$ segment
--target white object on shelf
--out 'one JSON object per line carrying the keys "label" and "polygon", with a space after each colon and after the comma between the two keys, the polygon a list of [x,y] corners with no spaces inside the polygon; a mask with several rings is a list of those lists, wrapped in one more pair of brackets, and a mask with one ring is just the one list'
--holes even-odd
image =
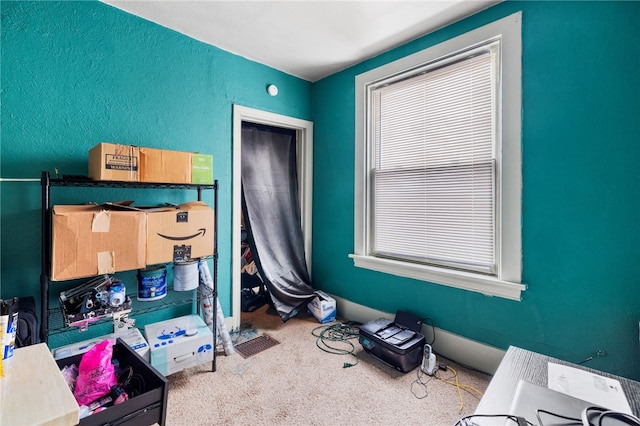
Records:
{"label": "white object on shelf", "polygon": [[137,352],[140,356],[149,362],[149,345],[137,328],[132,328],[126,331],[122,331],[71,344],[56,348],[51,350],[54,359],[58,360],[85,353],[94,346],[106,339],[111,339],[115,341],[116,338],[121,338],[129,347]]}
{"label": "white object on shelf", "polygon": [[198,315],[189,315],[181,317],[146,325],[145,333],[150,349],[150,363],[162,374],[166,376],[195,366],[213,359],[214,348],[213,335],[210,329]]}
{"label": "white object on shelf", "polygon": [[632,414],[632,411],[619,381],[615,379],[610,378],[597,374],[567,366],[549,362],[548,365],[548,388],[568,395],[615,411]]}
{"label": "white object on shelf", "polygon": [[174,279],[173,289],[176,291],[188,291],[195,290],[198,286],[199,282],[198,275],[198,262],[194,260],[195,261],[181,262],[177,262],[173,264],[174,270],[174,274],[173,281]]}

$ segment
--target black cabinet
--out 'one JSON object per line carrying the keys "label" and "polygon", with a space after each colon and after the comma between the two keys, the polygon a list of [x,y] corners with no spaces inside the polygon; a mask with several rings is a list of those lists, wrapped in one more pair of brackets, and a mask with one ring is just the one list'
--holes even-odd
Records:
{"label": "black cabinet", "polygon": [[[107,181],[96,181],[81,177],[72,177],[52,178],[48,172],[44,171],[41,177],[42,201],[42,239],[40,284],[41,292],[40,338],[41,342],[47,343],[50,334],[60,333],[69,331],[69,327],[65,325],[60,306],[49,306],[50,299],[51,243],[52,238],[51,219],[52,209],[51,205],[52,187],[71,188],[84,187],[95,188],[122,188],[146,190],[151,189],[166,189],[191,190],[196,192],[198,201],[202,200],[202,190],[214,190],[214,238],[212,279],[213,283],[213,288],[202,294],[200,289],[195,290],[183,299],[177,300],[175,298],[168,302],[161,301],[153,302],[152,306],[143,308],[132,305],[131,316],[143,314],[179,305],[193,303],[194,299],[199,301],[201,297],[213,298],[213,322],[214,344],[216,341],[217,329],[215,308],[217,304],[217,266],[218,254],[217,245],[218,231],[217,227],[218,199],[218,180],[211,185],[158,183]],[[216,352],[214,349],[213,356],[212,371],[216,370]],[[200,303],[197,304],[199,310]]]}
{"label": "black cabinet", "polygon": [[[100,412],[88,416],[80,420],[79,425],[84,426],[112,425],[143,426],[155,424],[164,425],[166,421],[166,415],[168,388],[168,380],[125,343],[121,339],[117,339],[116,343],[113,347],[113,359],[118,361],[119,368],[125,371],[130,370],[132,379],[125,386],[125,391],[129,392],[129,399],[122,403],[111,406]],[[78,366],[83,355],[76,355],[72,357],[56,360],[56,362],[60,368],[74,364]]]}

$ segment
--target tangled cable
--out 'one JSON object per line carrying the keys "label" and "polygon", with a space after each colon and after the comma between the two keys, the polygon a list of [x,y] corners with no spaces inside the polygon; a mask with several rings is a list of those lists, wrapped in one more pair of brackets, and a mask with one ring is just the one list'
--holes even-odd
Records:
{"label": "tangled cable", "polygon": [[342,368],[348,368],[357,365],[359,360],[355,353],[355,346],[350,340],[359,338],[359,324],[348,322],[346,323],[340,323],[317,327],[312,330],[312,335],[316,337],[316,346],[322,350],[328,353],[340,355],[350,355],[355,358],[355,362],[350,363],[345,361]]}
{"label": "tangled cable", "polygon": [[[430,376],[425,373],[418,367],[416,370],[417,377],[411,384],[411,391],[414,396],[418,399],[423,399],[429,396],[428,387],[428,383],[436,377],[434,376]],[[426,380],[423,379],[426,378]]]}
{"label": "tangled cable", "polygon": [[[456,370],[449,366],[445,366],[443,365],[440,370],[447,370],[453,372],[453,377],[445,378],[440,377],[441,371],[437,371],[433,376],[429,376],[423,372],[420,368],[416,369],[417,373],[417,377],[411,384],[411,391],[417,399],[421,399],[426,398],[429,394],[427,386],[430,381],[434,378],[442,382],[453,386],[456,388],[460,402],[459,411],[462,411],[464,407],[464,400],[462,394],[463,390],[477,398],[482,398],[483,392],[474,387],[460,383],[458,374]],[[421,393],[417,391],[421,389]]]}
{"label": "tangled cable", "polygon": [[[451,378],[444,379],[437,376],[437,379],[445,383],[456,387],[460,401],[460,405],[459,410],[462,411],[464,407],[464,401],[462,395],[461,390],[464,390],[478,398],[482,398],[483,394],[482,392],[474,387],[460,383],[457,371],[449,366],[448,369],[455,375]],[[455,379],[455,382],[450,380]]]}

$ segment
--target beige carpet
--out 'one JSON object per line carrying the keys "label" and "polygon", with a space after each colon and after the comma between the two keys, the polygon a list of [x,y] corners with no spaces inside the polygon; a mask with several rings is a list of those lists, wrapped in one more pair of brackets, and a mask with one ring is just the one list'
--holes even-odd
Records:
{"label": "beige carpet", "polygon": [[[352,355],[338,355],[326,353],[318,348],[312,331],[321,325],[306,313],[285,323],[270,309],[264,307],[256,312],[243,315],[242,321],[256,329],[259,334],[266,333],[277,340],[279,344],[245,359],[237,353],[231,356],[217,355],[217,372],[211,372],[211,363],[206,364],[169,376],[167,425],[352,425],[452,425],[462,416],[473,413],[480,398],[472,388],[484,392],[491,378],[487,375],[466,369],[446,359],[438,358],[439,363],[444,362],[458,372],[462,403],[457,388],[437,378],[456,382],[452,371],[439,371],[434,378],[420,373],[419,369],[403,374],[386,365],[364,351],[357,340],[353,340],[359,361],[355,367],[343,368],[345,362],[354,363]],[[423,384],[416,382],[419,373]]]}

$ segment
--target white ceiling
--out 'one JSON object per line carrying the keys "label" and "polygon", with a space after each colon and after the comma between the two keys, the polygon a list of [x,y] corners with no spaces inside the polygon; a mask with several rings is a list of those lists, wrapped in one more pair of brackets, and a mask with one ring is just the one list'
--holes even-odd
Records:
{"label": "white ceiling", "polygon": [[470,15],[501,0],[430,0],[396,1],[360,0],[274,1],[270,0],[250,1],[243,0],[227,1],[210,0],[206,1],[177,0],[173,1],[103,0],[103,2],[206,43],[309,81],[315,81]]}

